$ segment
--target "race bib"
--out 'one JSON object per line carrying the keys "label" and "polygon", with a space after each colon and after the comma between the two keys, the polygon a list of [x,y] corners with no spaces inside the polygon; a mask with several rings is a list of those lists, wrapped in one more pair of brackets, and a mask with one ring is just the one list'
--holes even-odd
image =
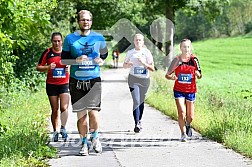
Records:
{"label": "race bib", "polygon": [[178,82],[180,83],[187,84],[191,84],[192,80],[192,74],[181,74],[181,72],[178,76]]}
{"label": "race bib", "polygon": [[53,78],[65,78],[66,76],[66,72],[65,68],[56,68],[52,70],[53,76]]}
{"label": "race bib", "polygon": [[146,74],[147,72],[146,68],[140,67],[134,67],[134,74]]}
{"label": "race bib", "polygon": [[81,65],[79,65],[79,69],[88,69],[88,70],[96,68],[95,67],[95,63],[92,59],[88,59],[90,60],[87,60],[81,63]]}

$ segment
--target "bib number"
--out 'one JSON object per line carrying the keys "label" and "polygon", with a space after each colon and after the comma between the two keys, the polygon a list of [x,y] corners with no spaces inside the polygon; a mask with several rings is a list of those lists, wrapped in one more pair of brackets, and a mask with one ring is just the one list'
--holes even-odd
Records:
{"label": "bib number", "polygon": [[95,63],[92,59],[88,59],[90,60],[87,60],[81,63],[81,65],[79,65],[79,69],[82,69],[91,70],[95,68]]}
{"label": "bib number", "polygon": [[65,68],[56,68],[52,70],[53,74],[53,78],[65,78],[66,76],[66,72]]}
{"label": "bib number", "polygon": [[134,74],[146,74],[147,72],[146,68],[140,67],[135,67],[134,70]]}
{"label": "bib number", "polygon": [[192,74],[179,74],[178,77],[178,82],[180,83],[187,84],[191,84],[192,82]]}
{"label": "bib number", "polygon": [[83,65],[88,66],[93,65],[93,61],[91,60],[87,60],[82,63],[80,64]]}

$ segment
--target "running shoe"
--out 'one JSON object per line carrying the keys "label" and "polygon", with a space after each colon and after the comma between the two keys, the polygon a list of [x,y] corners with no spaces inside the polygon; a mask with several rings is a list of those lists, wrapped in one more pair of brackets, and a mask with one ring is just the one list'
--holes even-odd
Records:
{"label": "running shoe", "polygon": [[186,133],[188,137],[191,137],[192,135],[192,130],[191,125],[186,125]]}
{"label": "running shoe", "polygon": [[187,141],[187,137],[185,133],[184,133],[182,134],[181,135],[181,142],[186,142]]}
{"label": "running shoe", "polygon": [[62,134],[62,139],[63,137],[65,142],[66,140],[67,142],[68,136],[67,132],[65,128],[61,128],[60,131],[61,136]]}
{"label": "running shoe", "polygon": [[89,154],[89,148],[88,144],[82,144],[82,146],[80,150],[79,154],[83,156],[88,156]]}
{"label": "running shoe", "polygon": [[53,134],[53,140],[54,142],[58,142],[59,134],[56,130]]}
{"label": "running shoe", "polygon": [[93,148],[96,153],[102,153],[102,146],[100,140],[99,142],[99,137],[95,137],[97,138],[92,138],[91,140]]}
{"label": "running shoe", "polygon": [[136,133],[139,133],[141,130],[141,123],[138,122],[134,129],[135,134]]}
{"label": "running shoe", "polygon": [[142,125],[142,121],[138,121],[140,122],[138,123],[141,131],[143,129]]}

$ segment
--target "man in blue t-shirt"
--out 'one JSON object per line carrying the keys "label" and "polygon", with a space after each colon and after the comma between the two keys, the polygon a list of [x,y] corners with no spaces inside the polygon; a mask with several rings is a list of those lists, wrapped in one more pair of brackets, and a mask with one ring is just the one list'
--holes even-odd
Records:
{"label": "man in blue t-shirt", "polygon": [[[89,129],[93,130],[91,134],[91,140],[95,153],[102,153],[102,148],[101,144],[99,140],[98,132],[99,124],[99,114],[101,102],[101,88],[100,67],[103,63],[107,56],[108,52],[104,36],[96,32],[90,30],[92,23],[92,15],[90,11],[86,10],[82,10],[78,13],[77,17],[80,30],[70,34],[66,36],[64,41],[62,55],[61,54],[63,64],[71,64],[70,73],[70,78],[69,85],[73,110],[75,112],[77,112],[78,120],[77,124],[78,128],[82,141],[82,146],[80,152],[81,155],[89,155],[89,148],[87,136]],[[87,121],[89,116],[89,122]]]}

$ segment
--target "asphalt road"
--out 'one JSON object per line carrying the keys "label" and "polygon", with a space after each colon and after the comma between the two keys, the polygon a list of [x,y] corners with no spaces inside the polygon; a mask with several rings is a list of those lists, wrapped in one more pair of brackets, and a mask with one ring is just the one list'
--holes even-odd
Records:
{"label": "asphalt road", "polygon": [[[102,109],[100,115],[101,124],[100,129],[100,136],[103,147],[103,153],[97,155],[92,149],[89,156],[79,156],[80,142],[76,124],[77,118],[76,113],[69,112],[69,117],[66,128],[69,133],[69,140],[65,143],[61,138],[59,142],[51,142],[50,144],[59,149],[59,158],[50,160],[49,164],[54,167],[77,167],[81,166],[94,167],[156,167],[240,167],[252,167],[252,161],[216,142],[204,138],[198,133],[194,131],[191,139],[186,142],[180,142],[180,133],[178,123],[155,109],[146,105],[143,117],[143,131],[138,134],[133,133],[134,124],[132,112],[132,102],[127,83],[127,79],[128,69],[117,68],[119,69],[112,69],[102,72]],[[50,125],[51,135],[52,137],[52,127]]]}

